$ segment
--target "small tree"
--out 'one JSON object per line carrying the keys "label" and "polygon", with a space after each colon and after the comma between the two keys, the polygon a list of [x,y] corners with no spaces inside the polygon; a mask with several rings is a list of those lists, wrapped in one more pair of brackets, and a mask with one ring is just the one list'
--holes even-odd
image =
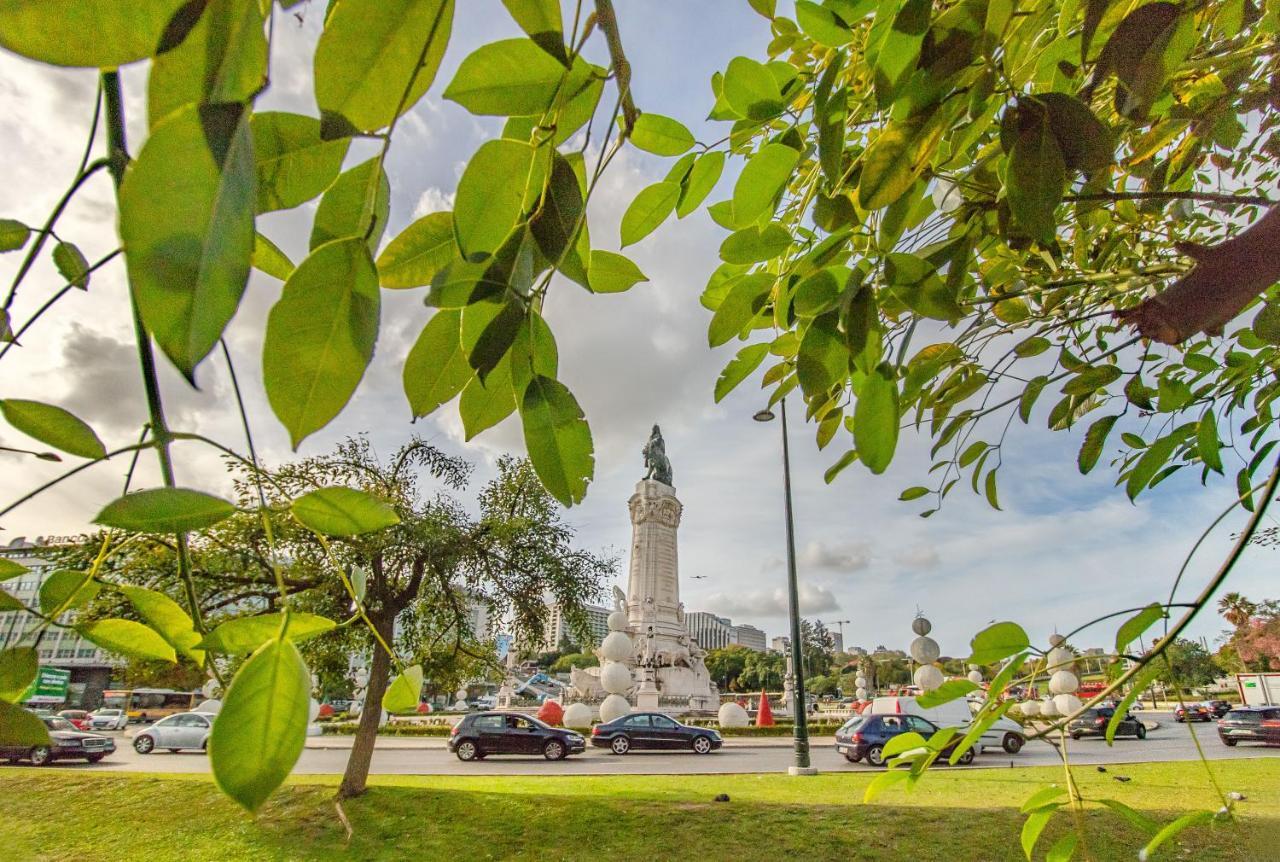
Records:
{"label": "small tree", "polygon": [[749,659],[756,651],[738,644],[732,644],[725,647],[708,650],[704,661],[711,678],[722,691],[741,691],[740,679]]}

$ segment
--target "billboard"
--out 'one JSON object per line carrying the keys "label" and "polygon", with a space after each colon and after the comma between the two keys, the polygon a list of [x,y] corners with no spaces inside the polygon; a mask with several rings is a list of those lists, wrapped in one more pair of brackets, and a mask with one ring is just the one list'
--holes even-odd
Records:
{"label": "billboard", "polygon": [[48,667],[39,667],[35,678],[20,698],[18,702],[39,703],[62,703],[67,700],[71,671],[63,669]]}

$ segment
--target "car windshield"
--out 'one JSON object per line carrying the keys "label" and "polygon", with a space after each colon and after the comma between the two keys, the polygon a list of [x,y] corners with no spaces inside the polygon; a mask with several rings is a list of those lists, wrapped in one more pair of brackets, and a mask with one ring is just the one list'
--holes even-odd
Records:
{"label": "car windshield", "polygon": [[46,716],[42,718],[49,729],[57,731],[74,731],[75,727],[68,721],[64,718],[53,716]]}
{"label": "car windshield", "polygon": [[1253,710],[1231,710],[1225,717],[1226,720],[1254,724],[1260,724],[1262,719],[1261,713]]}
{"label": "car windshield", "polygon": [[115,717],[121,714],[121,710],[117,709],[104,709],[98,711],[96,715],[107,717]]}

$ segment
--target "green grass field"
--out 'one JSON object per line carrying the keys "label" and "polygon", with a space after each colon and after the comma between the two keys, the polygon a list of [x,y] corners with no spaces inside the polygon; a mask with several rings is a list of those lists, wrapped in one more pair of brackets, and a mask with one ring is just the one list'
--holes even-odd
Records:
{"label": "green grass field", "polygon": [[[1040,786],[1064,779],[1061,769],[935,771],[913,791],[890,789],[872,805],[860,804],[870,773],[826,774],[807,779],[780,775],[539,777],[378,776],[367,795],[344,806],[355,832],[349,842],[332,804],[335,776],[300,777],[279,791],[255,819],[240,811],[203,776],[159,776],[60,769],[3,768],[0,779],[0,853],[13,860],[297,860],[326,859],[771,860],[1021,860],[1019,804]],[[1153,859],[1246,862],[1280,859],[1280,758],[1214,762],[1211,767],[1224,790],[1246,793],[1236,820],[1187,831],[1160,849]],[[1164,823],[1185,812],[1219,807],[1201,763],[1117,765],[1104,775],[1087,766],[1075,773],[1086,797],[1113,797]],[[1145,839],[1135,827],[1094,805],[1083,814],[1090,859],[1132,860]],[[1070,827],[1071,815],[1060,811],[1042,837],[1037,859]],[[730,802],[712,802],[718,793],[728,793]],[[1113,781],[1116,773],[1131,777],[1127,783]]]}

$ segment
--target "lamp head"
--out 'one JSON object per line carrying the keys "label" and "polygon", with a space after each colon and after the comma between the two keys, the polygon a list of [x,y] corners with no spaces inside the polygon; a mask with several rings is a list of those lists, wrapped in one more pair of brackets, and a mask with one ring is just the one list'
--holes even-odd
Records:
{"label": "lamp head", "polygon": [[775,414],[767,407],[756,412],[753,416],[754,421],[765,422],[771,421],[775,418]]}

